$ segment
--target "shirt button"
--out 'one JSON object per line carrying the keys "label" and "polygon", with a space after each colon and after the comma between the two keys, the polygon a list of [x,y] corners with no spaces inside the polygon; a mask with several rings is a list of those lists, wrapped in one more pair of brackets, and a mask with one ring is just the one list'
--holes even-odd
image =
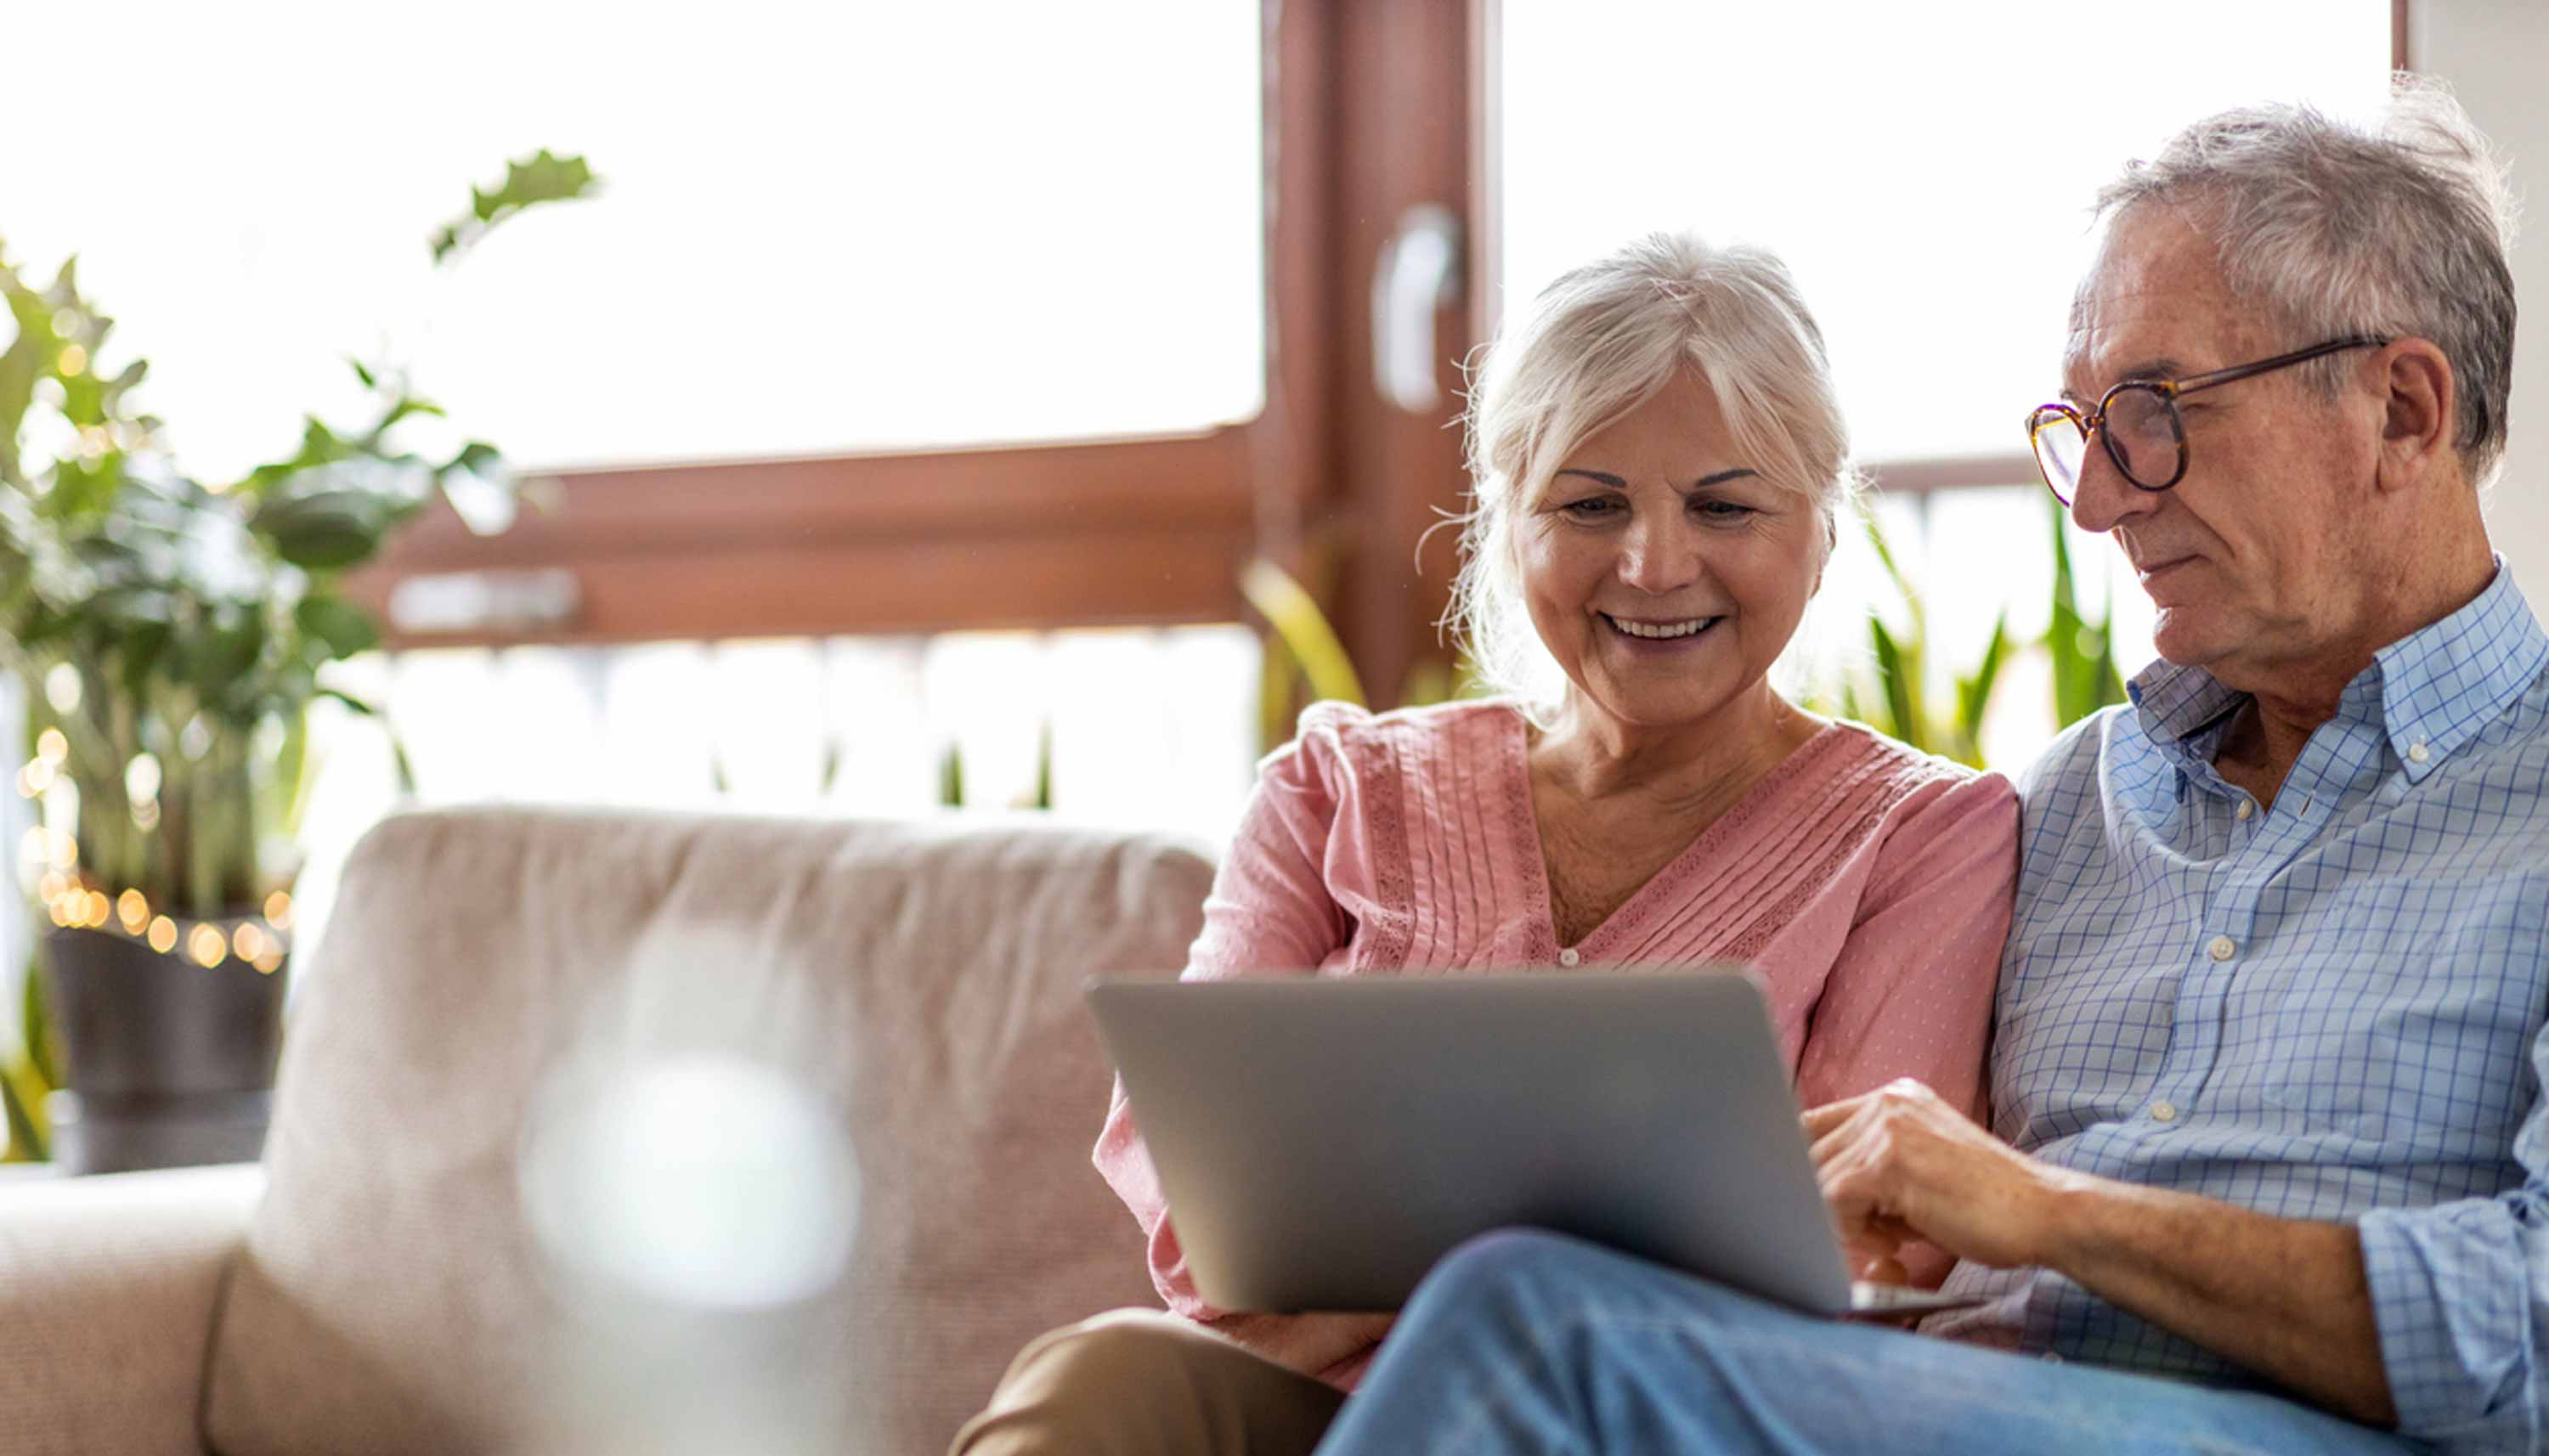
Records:
{"label": "shirt button", "polygon": [[2225,962],[2233,958],[2237,951],[2236,945],[2227,935],[2217,935],[2208,945],[2208,952],[2212,959],[2218,962]]}
{"label": "shirt button", "polygon": [[1580,960],[1580,953],[1574,948],[1566,948],[1559,951],[1558,958],[1560,965],[1570,967],[1576,966]]}
{"label": "shirt button", "polygon": [[2235,817],[2241,821],[2245,821],[2252,817],[2255,811],[2255,804],[2252,799],[2242,798],[2236,806]]}
{"label": "shirt button", "polygon": [[2410,744],[2407,756],[2410,762],[2421,765],[2428,761],[2430,754],[2426,742],[2420,739]]}
{"label": "shirt button", "polygon": [[2164,1124],[2175,1122],[2179,1112],[2169,1101],[2161,1101],[2151,1105],[2150,1116],[2153,1121]]}

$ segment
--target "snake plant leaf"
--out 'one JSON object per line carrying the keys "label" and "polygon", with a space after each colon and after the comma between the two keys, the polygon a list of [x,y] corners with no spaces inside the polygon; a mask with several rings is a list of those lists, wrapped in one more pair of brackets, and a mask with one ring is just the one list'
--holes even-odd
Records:
{"label": "snake plant leaf", "polygon": [[1890,724],[1884,726],[1892,735],[1917,747],[1928,747],[1929,736],[1919,704],[1919,685],[1908,666],[1906,653],[1899,641],[1880,619],[1870,616],[1869,625],[1870,638],[1882,682]]}
{"label": "snake plant leaf", "polygon": [[1279,634],[1270,634],[1265,640],[1261,657],[1258,698],[1259,710],[1259,744],[1261,753],[1272,752],[1291,736],[1294,720],[1294,687],[1298,667]]}
{"label": "snake plant leaf", "polygon": [[0,1066],[0,1115],[5,1115],[6,1146],[0,1149],[0,1162],[42,1162],[48,1158],[49,1139],[34,1109],[41,1106],[41,1098],[35,1094],[35,1078],[21,1058]]}
{"label": "snake plant leaf", "polygon": [[2055,588],[2045,644],[2051,659],[2058,725],[2065,727],[2102,708],[2125,700],[2126,694],[2117,666],[2112,592],[2102,621],[2091,625],[2080,610],[2064,514],[2056,506],[2052,512]]}
{"label": "snake plant leaf", "polygon": [[1048,716],[1040,720],[1033,787],[1026,801],[1021,807],[1040,810],[1051,810],[1054,804],[1053,746],[1053,720]]}
{"label": "snake plant leaf", "polygon": [[2008,646],[2007,611],[2005,607],[1997,618],[1983,656],[1974,673],[1958,682],[1957,730],[1968,743],[1978,741],[1981,724]]}
{"label": "snake plant leaf", "polygon": [[1266,620],[1299,666],[1315,696],[1363,705],[1368,701],[1357,672],[1340,638],[1308,592],[1295,579],[1269,560],[1260,557],[1250,562],[1240,578],[1243,595]]}
{"label": "snake plant leaf", "polygon": [[63,1080],[58,1042],[49,1013],[48,998],[44,978],[32,964],[21,988],[21,1044],[26,1063],[46,1091],[60,1086]]}

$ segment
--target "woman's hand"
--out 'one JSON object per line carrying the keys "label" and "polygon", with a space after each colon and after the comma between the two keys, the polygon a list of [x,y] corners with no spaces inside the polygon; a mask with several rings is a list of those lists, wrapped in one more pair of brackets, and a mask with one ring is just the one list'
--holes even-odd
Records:
{"label": "woman's hand", "polygon": [[1315,1377],[1331,1367],[1377,1344],[1395,1321],[1396,1314],[1322,1314],[1295,1315],[1230,1314],[1211,1321],[1208,1326],[1262,1355],[1298,1372]]}

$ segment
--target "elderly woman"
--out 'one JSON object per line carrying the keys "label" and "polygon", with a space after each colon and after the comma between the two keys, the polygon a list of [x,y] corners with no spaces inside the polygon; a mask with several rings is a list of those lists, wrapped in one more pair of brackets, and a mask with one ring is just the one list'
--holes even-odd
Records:
{"label": "elderly woman", "polygon": [[[1541,966],[1747,961],[1766,979],[1782,1046],[1809,1107],[1910,1076],[1977,1109],[1993,984],[2014,894],[2018,814],[2012,787],[1786,702],[1768,680],[1820,582],[1850,500],[1846,444],[1818,331],[1782,264],[1765,252],[1656,234],[1557,280],[1490,352],[1472,404],[1474,495],[1457,602],[1475,661],[1504,695],[1380,715],[1326,702],[1304,714],[1296,740],[1272,756],[1215,885],[1185,976],[1362,975]],[[1148,1233],[1150,1270],[1171,1313],[1119,1312],[1047,1336],[1022,1354],[992,1402],[956,1441],[963,1453],[1309,1451],[1387,1331],[1389,1317],[1223,1313],[1200,1301],[1120,1084],[1094,1159]],[[1892,1277],[1936,1279],[1944,1262],[1915,1260]]]}

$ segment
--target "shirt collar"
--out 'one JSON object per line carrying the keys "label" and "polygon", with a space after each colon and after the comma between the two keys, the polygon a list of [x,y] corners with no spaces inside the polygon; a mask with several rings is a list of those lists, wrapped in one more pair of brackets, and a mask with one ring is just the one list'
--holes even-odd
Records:
{"label": "shirt collar", "polygon": [[[2549,640],[2500,555],[2493,580],[2474,599],[2455,612],[2384,647],[2339,697],[2338,718],[2379,723],[2409,779],[2418,782],[2507,707],[2549,665]],[[2149,739],[2180,760],[2211,759],[2209,738],[2247,697],[2199,668],[2174,666],[2160,660],[2135,676],[2127,692]]]}

